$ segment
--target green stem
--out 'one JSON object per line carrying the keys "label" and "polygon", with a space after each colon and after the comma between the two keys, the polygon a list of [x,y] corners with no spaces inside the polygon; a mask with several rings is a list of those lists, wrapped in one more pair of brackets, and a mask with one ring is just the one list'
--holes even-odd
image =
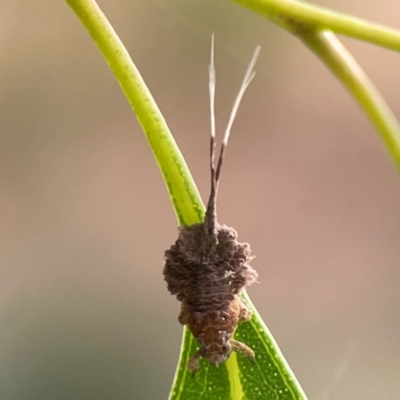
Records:
{"label": "green stem", "polygon": [[134,111],[145,133],[163,176],[175,210],[180,225],[191,225],[202,221],[204,217],[204,206],[185,162],[168,127],[166,122],[127,51],[109,22],[94,0],[65,0],[81,21],[98,47],[111,68]]}
{"label": "green stem", "polygon": [[399,170],[400,170],[400,126],[394,115],[385,101],[368,77],[352,56],[333,33],[329,31],[321,31],[312,36],[306,34],[302,39],[305,44],[322,60],[345,86],[357,101],[375,127],[385,145]]}
{"label": "green stem", "polygon": [[336,12],[317,6],[294,0],[231,0],[262,15],[289,30],[299,30],[299,25],[304,25],[311,27],[315,30],[322,29],[327,29],[339,34],[341,34],[368,42],[400,52],[400,31],[393,29],[358,18]]}
{"label": "green stem", "polygon": [[351,55],[332,32],[340,33],[395,50],[400,51],[400,32],[353,17],[344,15],[319,7],[294,0],[232,0],[274,21],[298,37],[320,58],[345,86],[357,101],[375,127],[399,170],[400,170],[400,127],[394,115],[383,98],[362,69]]}

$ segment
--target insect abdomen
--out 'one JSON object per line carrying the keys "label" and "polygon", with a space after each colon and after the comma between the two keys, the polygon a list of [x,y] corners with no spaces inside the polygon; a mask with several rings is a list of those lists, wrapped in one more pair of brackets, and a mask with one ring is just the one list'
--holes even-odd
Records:
{"label": "insect abdomen", "polygon": [[183,303],[179,319],[182,324],[187,325],[196,339],[201,345],[200,349],[190,359],[188,367],[192,372],[199,368],[198,361],[200,357],[206,358],[210,364],[217,365],[225,361],[229,356],[232,350],[241,351],[251,358],[254,354],[250,348],[243,344],[232,339],[239,322],[250,319],[251,313],[243,303],[239,296],[241,290],[255,281],[257,277],[256,271],[248,264],[252,260],[249,244],[236,242],[237,234],[234,229],[224,226],[216,225],[217,234],[215,239],[209,237],[204,223],[181,228],[178,240],[165,254],[164,276],[170,292],[175,295]]}

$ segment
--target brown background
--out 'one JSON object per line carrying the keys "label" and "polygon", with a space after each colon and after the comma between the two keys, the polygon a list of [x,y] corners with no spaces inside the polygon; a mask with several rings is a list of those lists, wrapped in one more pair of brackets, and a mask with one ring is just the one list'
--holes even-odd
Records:
{"label": "brown background", "polygon": [[[400,397],[400,193],[399,176],[363,113],[331,74],[298,40],[259,16],[226,0],[105,0],[99,2],[121,36],[166,117],[204,198],[209,195],[208,148],[209,123],[207,77],[211,31],[216,31],[218,133],[222,132],[233,100],[254,47],[262,44],[256,77],[243,102],[228,151],[219,198],[219,220],[237,228],[241,239],[251,242],[261,282],[250,289],[250,294],[310,399],[392,399]],[[3,0],[0,4],[0,216],[1,220],[0,319],[0,398],[5,400],[82,399],[166,399],[172,380],[180,346],[181,328],[177,321],[179,305],[167,292],[162,277],[163,252],[176,238],[176,221],[163,183],[145,139],[112,74],[76,17],[63,1]],[[399,54],[350,40],[344,40],[400,117]],[[400,5],[392,0],[373,1],[325,0],[318,3],[400,28]]]}

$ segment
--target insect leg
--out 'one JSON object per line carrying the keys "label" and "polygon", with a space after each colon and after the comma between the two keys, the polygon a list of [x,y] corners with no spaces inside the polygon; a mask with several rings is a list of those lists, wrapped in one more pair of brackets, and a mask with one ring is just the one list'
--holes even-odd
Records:
{"label": "insect leg", "polygon": [[199,349],[191,356],[187,364],[187,369],[191,372],[193,377],[194,377],[196,373],[200,367],[200,363],[199,360],[202,356],[201,353],[201,349]]}
{"label": "insect leg", "polygon": [[253,350],[243,343],[233,339],[232,338],[230,342],[233,351],[240,352],[248,358],[250,362],[254,364],[255,362],[254,358],[255,354]]}
{"label": "insect leg", "polygon": [[248,307],[243,300],[244,299],[239,298],[240,302],[240,309],[239,320],[242,321],[246,321],[250,320],[252,316],[252,312],[251,311]]}

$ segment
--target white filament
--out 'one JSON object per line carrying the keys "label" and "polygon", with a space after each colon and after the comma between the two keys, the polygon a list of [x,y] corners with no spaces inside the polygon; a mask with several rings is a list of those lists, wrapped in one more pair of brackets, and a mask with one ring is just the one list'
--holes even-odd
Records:
{"label": "white filament", "polygon": [[248,66],[241,86],[234,102],[228,123],[225,132],[223,143],[225,146],[227,145],[233,123],[237,114],[240,103],[247,88],[251,82],[255,75],[255,71],[253,71],[256,62],[260,52],[261,48],[260,46],[257,46],[254,53],[252,58]]}
{"label": "white filament", "polygon": [[211,59],[209,69],[209,83],[210,105],[211,128],[211,137],[215,139],[216,132],[215,123],[215,96],[216,76],[214,62],[214,33],[212,34],[211,49]]}

